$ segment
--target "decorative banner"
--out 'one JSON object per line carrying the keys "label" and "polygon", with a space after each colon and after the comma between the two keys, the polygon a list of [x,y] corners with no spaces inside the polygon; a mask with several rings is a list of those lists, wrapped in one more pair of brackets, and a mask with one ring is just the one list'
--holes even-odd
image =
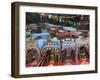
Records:
{"label": "decorative banner", "polygon": [[58,23],[59,19],[59,16],[57,16],[56,20]]}
{"label": "decorative banner", "polygon": [[[62,22],[60,23],[65,23],[66,25],[66,18],[68,23],[68,24],[72,26],[80,26],[80,22],[75,22],[69,19],[75,18],[74,17],[76,16],[60,16],[51,14],[45,13],[40,13],[41,18],[43,16],[47,17],[53,21]],[[85,18],[83,17],[85,16],[81,16],[81,19]],[[87,23],[88,23],[88,22],[87,21]]]}
{"label": "decorative banner", "polygon": [[51,19],[53,20],[51,21],[55,21],[55,16],[53,14]]}
{"label": "decorative banner", "polygon": [[39,14],[42,16],[44,16],[44,13]]}
{"label": "decorative banner", "polygon": [[52,16],[50,13],[48,17],[50,20]]}
{"label": "decorative banner", "polygon": [[83,17],[85,16],[81,15],[81,19],[85,18]]}
{"label": "decorative banner", "polygon": [[47,17],[48,17],[48,13],[44,13],[44,16]]}
{"label": "decorative banner", "polygon": [[60,15],[59,23],[60,21],[61,23],[62,18]]}
{"label": "decorative banner", "polygon": [[63,24],[64,20],[64,16],[63,15],[61,21]]}

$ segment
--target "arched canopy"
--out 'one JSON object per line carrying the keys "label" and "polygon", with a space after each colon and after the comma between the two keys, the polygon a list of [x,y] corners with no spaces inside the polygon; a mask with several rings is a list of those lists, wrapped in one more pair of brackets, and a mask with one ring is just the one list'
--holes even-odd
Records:
{"label": "arched canopy", "polygon": [[32,37],[41,37],[46,36],[50,36],[50,34],[48,33],[36,33],[32,34]]}

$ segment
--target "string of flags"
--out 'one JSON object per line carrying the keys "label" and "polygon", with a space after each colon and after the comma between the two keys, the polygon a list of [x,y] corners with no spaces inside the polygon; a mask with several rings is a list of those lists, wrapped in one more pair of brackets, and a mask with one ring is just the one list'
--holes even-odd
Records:
{"label": "string of flags", "polygon": [[40,13],[40,16],[44,16],[47,17],[53,21],[56,21],[62,23],[67,23],[74,26],[80,26],[81,24],[82,23],[75,21],[69,19],[73,19],[77,16],[63,16],[55,15],[47,13]]}

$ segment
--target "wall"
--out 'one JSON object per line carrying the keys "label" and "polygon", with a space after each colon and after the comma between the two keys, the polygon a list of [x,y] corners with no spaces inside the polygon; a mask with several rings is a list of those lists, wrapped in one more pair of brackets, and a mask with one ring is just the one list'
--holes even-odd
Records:
{"label": "wall", "polygon": [[[26,1],[32,2],[47,3],[63,4],[67,4],[80,5],[97,6],[98,6],[98,10],[100,9],[100,5],[99,7],[100,3],[99,0],[1,0],[0,5],[0,80],[17,80],[11,77],[10,76],[10,71],[11,63],[10,65],[11,61],[10,62],[11,54],[11,47],[10,49],[11,45],[11,2],[16,1],[23,1],[28,2]],[[100,69],[99,69],[97,74],[88,74],[72,75],[59,76],[43,77],[35,78],[17,79],[20,80],[34,80],[32,79],[37,80],[81,80],[79,79],[84,80],[100,80]],[[100,49],[98,52],[98,67],[100,67],[100,53],[99,55]],[[100,28],[99,26],[100,16],[98,16],[98,36],[100,33],[99,28]],[[98,42],[99,40],[100,42],[100,37],[98,37]],[[97,14],[100,14],[100,11],[98,11],[99,13]],[[97,46],[100,47],[100,45]],[[100,44],[99,42],[97,43]]]}

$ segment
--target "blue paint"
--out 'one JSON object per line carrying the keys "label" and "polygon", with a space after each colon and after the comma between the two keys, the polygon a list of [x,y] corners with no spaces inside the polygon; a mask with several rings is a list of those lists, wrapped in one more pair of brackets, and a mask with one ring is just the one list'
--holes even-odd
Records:
{"label": "blue paint", "polygon": [[36,33],[31,35],[33,36],[31,37],[41,37],[46,36],[50,36],[50,34],[48,33]]}

